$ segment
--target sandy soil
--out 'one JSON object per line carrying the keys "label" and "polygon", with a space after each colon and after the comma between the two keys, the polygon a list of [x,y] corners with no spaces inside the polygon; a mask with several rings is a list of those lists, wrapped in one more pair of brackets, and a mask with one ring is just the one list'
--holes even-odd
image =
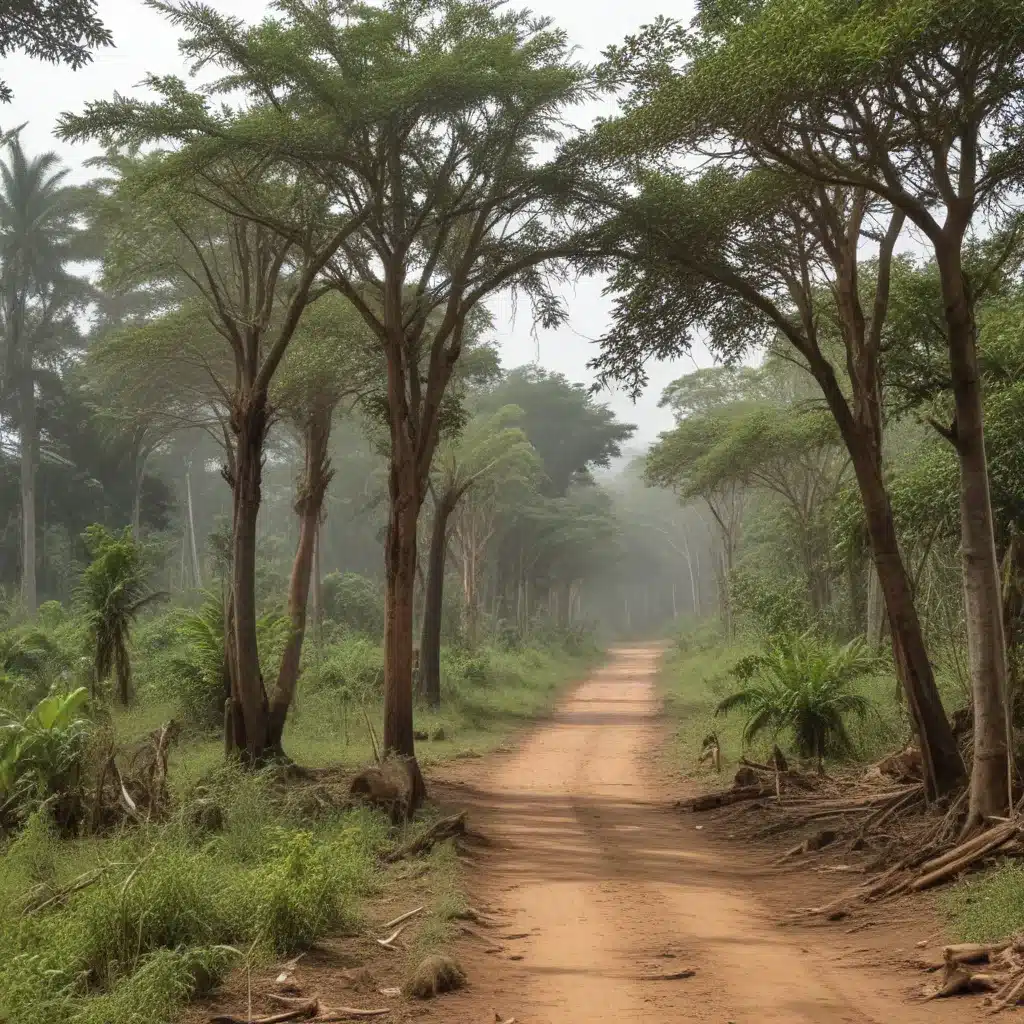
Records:
{"label": "sandy soil", "polygon": [[[500,914],[501,926],[465,938],[458,951],[472,983],[467,990],[421,1008],[424,1018],[456,1024],[485,1024],[514,1017],[519,1024],[705,1021],[720,1024],[824,1024],[886,1022],[941,1024],[979,1019],[980,1006],[972,1001],[922,1003],[917,995],[922,977],[905,966],[922,955],[916,941],[938,936],[925,904],[882,911],[871,928],[779,926],[783,908],[813,904],[834,881],[804,869],[782,873],[768,867],[770,853],[727,842],[695,818],[671,810],[671,798],[684,794],[664,776],[658,747],[663,731],[654,681],[660,651],[648,648],[621,648],[565,704],[553,720],[525,738],[513,754],[461,765],[444,794],[451,802],[471,807],[471,824],[496,840],[469,871],[475,900]],[[666,976],[687,970],[694,975],[670,980]]]}

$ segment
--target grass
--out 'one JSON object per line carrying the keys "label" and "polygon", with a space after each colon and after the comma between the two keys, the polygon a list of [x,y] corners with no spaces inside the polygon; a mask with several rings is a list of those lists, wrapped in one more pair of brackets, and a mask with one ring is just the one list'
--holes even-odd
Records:
{"label": "grass", "polygon": [[1008,861],[984,873],[969,877],[940,896],[940,905],[955,941],[974,942],[987,942],[1000,940],[1024,932],[1024,865],[1015,861]]}
{"label": "grass", "polygon": [[[555,649],[527,648],[515,651],[485,646],[473,654],[445,650],[442,662],[442,705],[436,711],[419,704],[415,711],[415,729],[432,738],[418,742],[417,754],[426,766],[461,757],[483,755],[501,746],[517,729],[550,713],[567,686],[583,676],[599,655],[595,649],[572,654]],[[382,662],[379,648],[356,636],[344,642],[310,650],[284,740],[285,749],[296,762],[309,767],[366,765],[373,757],[366,721],[368,717],[378,732],[383,708],[381,689]],[[223,742],[214,731],[193,731],[170,754],[170,783],[173,793],[185,791],[221,763]],[[128,743],[144,736],[183,710],[166,687],[153,687],[133,708],[113,710],[113,723],[119,742]]]}
{"label": "grass", "polygon": [[[0,871],[0,1020],[29,1024],[130,1024],[167,1021],[182,1002],[212,987],[243,956],[260,959],[307,948],[322,935],[358,927],[361,901],[378,885],[378,855],[389,840],[385,821],[366,813],[345,812],[312,825],[287,818],[272,800],[266,779],[223,771],[208,789],[227,809],[224,831],[212,837],[197,832],[183,815],[167,823],[128,830],[105,838],[58,843],[43,816],[36,815],[8,849]],[[93,883],[39,913],[30,909],[88,873],[97,877]]]}
{"label": "grass", "polygon": [[[378,854],[393,839],[385,821],[367,813],[337,813],[311,824],[274,796],[266,778],[225,769],[220,737],[193,725],[172,750],[169,776],[176,813],[171,821],[78,840],[58,840],[44,815],[33,816],[19,835],[0,849],[0,1023],[7,1024],[159,1024],[173,1020],[182,1004],[210,989],[237,966],[306,948],[324,936],[359,929],[363,902],[388,884]],[[416,728],[438,738],[418,744],[421,760],[430,763],[495,749],[518,727],[549,712],[569,682],[584,675],[594,653],[569,654],[557,649],[507,651],[485,647],[474,653],[444,652],[441,710],[416,709]],[[378,726],[381,717],[380,648],[356,636],[310,652],[285,744],[296,762],[311,766],[363,765],[372,757],[363,711]],[[131,708],[111,711],[111,723],[119,744],[131,743],[189,708],[175,689],[174,671],[160,666],[157,644],[141,666],[138,700]],[[450,941],[453,919],[464,907],[455,852],[447,844],[432,851],[424,884],[431,900],[416,933],[414,953],[438,952]],[[203,795],[225,811],[225,828],[211,836],[190,822],[186,807],[201,783]],[[37,913],[32,908],[85,878],[92,882]]]}

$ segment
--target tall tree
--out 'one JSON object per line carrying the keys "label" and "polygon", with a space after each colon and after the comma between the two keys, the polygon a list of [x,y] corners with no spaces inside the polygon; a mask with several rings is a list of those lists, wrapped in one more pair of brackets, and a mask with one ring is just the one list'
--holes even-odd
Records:
{"label": "tall tree", "polygon": [[[949,792],[963,777],[963,764],[937,690],[913,596],[913,588],[899,547],[882,468],[881,335],[888,307],[890,272],[905,215],[863,187],[842,184],[823,188],[773,157],[759,117],[741,105],[752,101],[744,83],[741,101],[733,83],[751,55],[730,50],[747,17],[755,18],[761,7],[727,7],[713,2],[703,6],[693,35],[664,19],[611,53],[605,71],[611,83],[627,86],[625,117],[600,129],[597,153],[619,162],[627,179],[605,204],[616,211],[607,247],[618,270],[612,286],[621,293],[615,328],[600,362],[609,374],[642,375],[645,358],[678,353],[697,327],[709,328],[722,356],[733,357],[768,343],[777,331],[816,380],[848,450],[867,515],[868,533],[890,623],[896,665],[922,745],[930,794]],[[683,152],[705,155],[699,172],[666,169],[664,155]],[[789,95],[764,65],[758,104]],[[873,246],[875,258],[873,287],[862,280],[860,263]],[[786,77],[787,65],[777,66],[779,81]],[[793,146],[806,141],[796,131]]]}
{"label": "tall tree", "polygon": [[[323,190],[304,177],[273,172],[259,157],[211,158],[199,143],[170,152],[155,151],[143,157],[121,156],[108,183],[105,217],[110,232],[104,271],[111,286],[129,288],[152,280],[158,287],[170,283],[199,303],[230,359],[231,377],[218,385],[223,406],[230,410],[230,436],[224,473],[232,489],[232,546],[227,659],[232,693],[225,718],[226,744],[254,764],[264,758],[269,736],[268,701],[261,673],[256,628],[256,525],[260,505],[264,449],[273,411],[269,390],[304,309],[316,298],[316,281],[355,226],[350,218],[332,213]],[[65,117],[62,130],[70,138],[100,136],[128,146],[142,138],[165,143],[171,132],[150,108],[117,101],[98,105],[81,117]],[[237,206],[260,213],[260,221],[232,212]]]}
{"label": "tall tree", "polygon": [[339,8],[300,0],[282,7],[280,17],[251,29],[195,3],[164,7],[186,32],[185,54],[221,70],[224,90],[248,94],[256,112],[243,123],[226,124],[201,95],[190,93],[179,83],[152,82],[163,93],[157,116],[154,106],[126,100],[93,108],[92,125],[123,123],[125,108],[161,125],[161,137],[210,140],[210,146],[256,152],[315,176],[357,228],[329,262],[334,285],[356,306],[374,331],[387,363],[390,446],[390,514],[386,546],[387,598],[384,747],[407,757],[414,754],[412,715],[412,641],[417,525],[440,427],[443,399],[464,346],[467,320],[486,296],[509,287],[531,295],[538,319],[549,325],[564,315],[539,267],[568,251],[548,216],[565,186],[556,165],[538,158],[538,148],[559,142],[564,111],[588,94],[588,73],[574,61],[565,36],[543,19],[478,0],[439,0],[425,5],[389,0],[379,6],[346,3]]}
{"label": "tall tree", "polygon": [[978,369],[975,303],[987,285],[987,275],[971,279],[964,266],[965,242],[991,210],[997,223],[1024,170],[1024,148],[1017,130],[1019,96],[1024,84],[1024,10],[1010,0],[910,0],[806,4],[798,0],[776,0],[744,9],[738,18],[730,4],[712,3],[716,32],[726,41],[695,76],[696,92],[708,99],[711,89],[729,92],[731,125],[757,138],[772,161],[819,187],[841,187],[878,197],[919,230],[933,250],[939,277],[955,410],[946,434],[958,455],[961,479],[961,545],[975,724],[968,829],[1007,812],[1010,803],[1005,644],[983,423],[981,376]]}
{"label": "tall tree", "polygon": [[[477,614],[475,585],[479,578],[482,549],[494,533],[494,506],[503,490],[514,481],[524,481],[536,475],[539,469],[538,457],[523,431],[516,425],[523,411],[514,406],[506,406],[491,414],[479,414],[466,425],[459,437],[442,443],[435,454],[431,485],[433,507],[420,648],[420,684],[423,695],[432,707],[440,704],[440,655],[444,580],[453,515],[471,517],[479,529],[474,531],[475,544],[471,553],[467,539],[460,535],[467,620],[472,624],[466,633],[473,639]],[[483,522],[485,505],[491,508],[491,522]],[[472,512],[465,507],[474,504]]]}
{"label": "tall tree", "polygon": [[39,373],[56,358],[67,341],[77,335],[75,316],[88,293],[84,282],[70,273],[68,263],[81,254],[78,249],[79,192],[66,184],[67,172],[54,152],[28,158],[16,136],[7,143],[7,159],[0,162],[0,328],[3,332],[4,356],[0,393],[5,413],[14,417],[20,440],[20,475],[22,542],[21,598],[29,612],[37,606],[37,508],[36,479],[39,457],[39,428],[36,396]]}
{"label": "tall tree", "polygon": [[272,389],[272,402],[301,439],[303,467],[296,484],[294,508],[299,521],[298,539],[288,588],[287,611],[291,627],[281,658],[276,684],[269,699],[268,748],[280,750],[285,722],[296,691],[307,618],[307,608],[317,541],[327,488],[333,475],[329,455],[332,423],[343,401],[353,404],[377,388],[383,371],[371,332],[351,304],[336,295],[329,295],[305,310]]}

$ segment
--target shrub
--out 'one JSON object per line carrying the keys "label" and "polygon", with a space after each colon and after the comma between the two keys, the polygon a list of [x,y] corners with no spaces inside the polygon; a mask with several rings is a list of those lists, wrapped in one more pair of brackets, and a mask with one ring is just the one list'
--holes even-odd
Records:
{"label": "shrub", "polygon": [[[214,729],[222,725],[225,695],[224,680],[224,608],[221,595],[207,592],[199,609],[179,612],[174,620],[179,645],[170,658],[169,667],[173,674],[172,689],[185,721],[204,729]],[[268,613],[256,621],[260,660],[265,676],[270,677],[279,663],[290,626],[288,619],[279,613]]]}
{"label": "shrub", "polygon": [[380,586],[375,581],[355,573],[329,573],[322,581],[323,610],[327,618],[348,628],[375,637],[382,636],[384,628],[384,601]]}
{"label": "shrub", "polygon": [[768,636],[776,636],[794,632],[810,620],[810,611],[806,596],[806,582],[777,574],[749,570],[739,567],[732,571],[729,577],[729,596],[734,613],[747,617],[759,633]]}
{"label": "shrub", "polygon": [[797,751],[804,757],[817,757],[819,764],[826,755],[846,753],[852,744],[843,718],[849,714],[866,715],[870,705],[865,697],[849,690],[850,682],[872,670],[876,662],[860,639],[841,647],[808,633],[778,637],[769,641],[761,653],[744,659],[735,666],[732,673],[744,683],[743,688],[719,702],[716,714],[740,708],[750,713],[742,736],[747,743],[767,729],[775,735],[784,730],[792,731]]}
{"label": "shrub", "polygon": [[45,698],[23,719],[0,709],[0,806],[9,814],[34,800],[58,798],[63,811],[62,822],[71,823],[76,814],[70,804],[77,802],[83,757],[91,722],[82,714],[89,695],[83,687],[67,695],[54,694]]}

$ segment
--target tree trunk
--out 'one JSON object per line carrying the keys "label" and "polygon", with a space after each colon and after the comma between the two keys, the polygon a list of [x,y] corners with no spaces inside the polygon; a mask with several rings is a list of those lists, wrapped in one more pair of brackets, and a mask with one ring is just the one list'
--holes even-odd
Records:
{"label": "tree trunk", "polygon": [[261,479],[264,442],[267,428],[266,396],[250,396],[243,406],[233,411],[232,424],[236,437],[236,447],[233,486],[233,504],[232,583],[234,626],[234,647],[232,688],[234,701],[240,706],[244,737],[236,739],[250,765],[263,760],[267,736],[267,701],[260,673],[256,623],[257,617],[255,590],[256,531],[261,496]]}
{"label": "tree trunk", "polygon": [[145,466],[148,459],[148,452],[144,453],[137,452],[134,461],[134,476],[131,529],[133,538],[137,541],[141,539],[141,517],[142,493],[145,471]]}
{"label": "tree trunk", "polygon": [[314,542],[313,576],[310,600],[310,621],[318,642],[322,640],[321,624],[322,620],[322,553],[321,548],[322,516],[321,512],[321,520],[316,525],[316,530]]}
{"label": "tree trunk", "polygon": [[283,653],[276,684],[270,703],[267,730],[267,749],[280,754],[285,723],[297,688],[305,630],[308,598],[315,557],[316,536],[326,490],[331,477],[328,454],[332,408],[318,408],[311,416],[304,430],[305,465],[303,478],[299,485],[295,508],[299,523],[297,546],[288,590],[288,612],[291,628]]}
{"label": "tree trunk", "polygon": [[879,466],[867,445],[855,435],[847,440],[865,512],[873,559],[883,594],[890,627],[895,661],[906,694],[911,715],[919,736],[927,792],[932,799],[952,791],[963,780],[964,766],[936,686],[913,596],[913,588],[899,549],[890,505]]}
{"label": "tree trunk", "polygon": [[437,708],[441,703],[440,680],[440,658],[444,579],[448,542],[448,523],[454,504],[450,493],[444,493],[436,503],[430,543],[420,650],[420,683],[423,696],[430,707]]}
{"label": "tree trunk", "polygon": [[954,442],[961,466],[961,542],[965,614],[974,712],[974,747],[967,829],[984,824],[989,816],[1005,816],[1010,806],[1006,705],[1007,668],[1001,592],[983,427],[982,388],[977,362],[976,333],[971,304],[959,262],[959,246],[954,255],[938,261],[942,278],[955,409]]}
{"label": "tree trunk", "polygon": [[22,566],[21,597],[26,611],[31,615],[38,607],[37,585],[36,530],[36,474],[38,459],[38,430],[33,376],[31,370],[31,360],[27,359],[19,383],[20,415],[20,477],[22,528]]}
{"label": "tree trunk", "polygon": [[194,585],[198,588],[202,588],[202,578],[195,529],[194,510],[191,483],[191,458],[186,463],[186,488],[189,546],[189,551],[191,560],[192,574]]}
{"label": "tree trunk", "polygon": [[414,468],[393,456],[390,477],[390,507],[385,551],[386,587],[384,660],[385,687],[383,745],[385,750],[406,757],[414,756],[412,709],[413,639],[413,608],[416,566],[417,524],[419,504],[418,489]]}
{"label": "tree trunk", "polygon": [[866,591],[866,618],[865,627],[866,639],[869,650],[876,652],[881,648],[884,632],[884,597],[882,592],[877,570],[872,561],[867,568]]}

